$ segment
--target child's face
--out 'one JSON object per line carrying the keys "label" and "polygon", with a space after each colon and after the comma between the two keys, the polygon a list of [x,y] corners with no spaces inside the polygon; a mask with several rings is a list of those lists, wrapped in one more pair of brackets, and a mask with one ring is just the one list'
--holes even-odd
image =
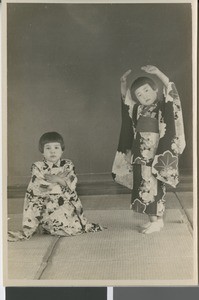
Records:
{"label": "child's face", "polygon": [[154,102],[157,98],[157,94],[158,90],[153,90],[151,86],[147,83],[146,83],[135,90],[135,94],[139,102],[143,105],[150,105],[154,103]]}
{"label": "child's face", "polygon": [[44,148],[43,155],[46,160],[52,162],[52,163],[56,163],[61,157],[63,152],[61,147],[60,143],[54,142],[50,143],[48,143],[44,145]]}

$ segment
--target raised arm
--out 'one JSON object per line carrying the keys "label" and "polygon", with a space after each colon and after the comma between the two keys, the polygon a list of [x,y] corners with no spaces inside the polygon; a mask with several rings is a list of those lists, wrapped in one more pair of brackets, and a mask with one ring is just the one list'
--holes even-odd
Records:
{"label": "raised arm", "polygon": [[155,75],[162,81],[163,85],[167,88],[169,83],[169,78],[162,72],[156,67],[151,65],[147,65],[140,68],[147,73]]}
{"label": "raised arm", "polygon": [[128,76],[131,72],[130,68],[129,70],[124,73],[120,79],[121,85],[121,95],[124,100],[126,95],[127,89],[127,78]]}

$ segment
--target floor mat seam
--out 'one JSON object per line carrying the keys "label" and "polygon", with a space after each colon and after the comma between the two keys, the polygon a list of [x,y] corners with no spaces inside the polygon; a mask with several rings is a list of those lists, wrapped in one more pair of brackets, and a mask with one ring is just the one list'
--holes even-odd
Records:
{"label": "floor mat seam", "polygon": [[193,227],[190,219],[187,213],[186,214],[186,210],[184,209],[179,197],[177,193],[178,192],[174,192],[175,195],[179,203],[181,208],[180,210],[183,216],[183,218],[182,222],[184,222],[186,224],[191,235],[193,236]]}
{"label": "floor mat seam", "polygon": [[55,249],[60,238],[59,236],[57,237],[55,237],[49,246],[43,258],[40,266],[37,272],[34,277],[35,281],[36,280],[42,279],[41,278],[44,272],[48,265],[48,263],[53,253],[53,252]]}

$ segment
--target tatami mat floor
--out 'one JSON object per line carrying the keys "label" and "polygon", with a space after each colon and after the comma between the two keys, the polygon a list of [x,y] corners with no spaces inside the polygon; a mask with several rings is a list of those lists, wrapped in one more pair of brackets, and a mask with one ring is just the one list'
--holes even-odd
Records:
{"label": "tatami mat floor", "polygon": [[[98,222],[108,228],[102,232],[85,234],[78,236],[67,238],[59,238],[43,235],[35,235],[31,240],[22,242],[8,243],[8,276],[10,280],[18,279],[21,280],[27,279],[44,280],[126,280],[130,281],[139,280],[176,280],[189,281],[193,280],[193,235],[192,237],[193,214],[192,209],[193,205],[192,192],[176,193],[171,192],[167,194],[167,211],[165,217],[165,226],[161,232],[150,235],[144,235],[139,233],[138,226],[148,219],[145,215],[133,213],[129,208],[130,200],[130,195],[126,194],[115,195],[85,196],[81,196],[81,200],[84,207],[85,214],[88,219],[93,222]],[[22,199],[16,198],[12,198],[9,202],[9,230],[16,230],[21,228],[22,209]]]}

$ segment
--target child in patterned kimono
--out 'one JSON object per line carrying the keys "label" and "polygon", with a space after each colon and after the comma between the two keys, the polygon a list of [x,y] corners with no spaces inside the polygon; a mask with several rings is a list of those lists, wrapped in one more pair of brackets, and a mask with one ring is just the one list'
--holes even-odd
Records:
{"label": "child in patterned kimono", "polygon": [[113,166],[112,172],[114,180],[132,190],[131,207],[135,212],[144,213],[148,215],[149,221],[141,227],[141,232],[147,234],[160,231],[164,227],[163,217],[165,209],[165,204],[166,184],[175,188],[178,183],[179,172],[178,171],[178,164],[179,156],[183,151],[185,147],[185,143],[183,123],[181,105],[178,93],[174,84],[169,81],[168,77],[164,74],[155,66],[148,65],[141,68],[145,72],[156,76],[162,82],[163,88],[163,99],[159,100],[157,84],[149,77],[139,77],[132,83],[131,88],[127,90],[127,77],[131,72],[131,70],[127,71],[121,78],[122,116],[122,125],[118,147]]}
{"label": "child in patterned kimono", "polygon": [[76,191],[77,178],[74,171],[74,166],[70,159],[62,159],[61,157],[65,147],[63,139],[61,135],[55,132],[47,132],[40,137],[39,144],[39,149],[44,157],[43,161],[39,161],[34,163],[31,170],[32,176],[25,195],[23,218],[23,232],[13,232],[9,231],[8,236],[8,241],[26,240],[30,238],[37,230],[40,227],[43,233],[60,236],[71,236],[83,233],[101,231],[102,227],[99,224],[89,223],[83,214],[83,210],[82,205]]}

